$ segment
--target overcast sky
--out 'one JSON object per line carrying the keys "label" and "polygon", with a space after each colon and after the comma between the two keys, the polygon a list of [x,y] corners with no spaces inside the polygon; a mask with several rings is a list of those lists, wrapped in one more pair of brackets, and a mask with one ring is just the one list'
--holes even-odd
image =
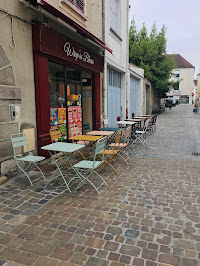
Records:
{"label": "overcast sky", "polygon": [[129,0],[130,6],[129,21],[131,21],[134,15],[135,22],[136,20],[137,29],[141,28],[144,21],[148,30],[151,30],[152,26],[155,20],[157,26],[158,32],[162,27],[164,23],[166,25],[167,31],[166,35],[167,39],[167,53],[174,53],[179,54],[182,56],[195,67],[195,78],[196,74],[200,73],[200,0]]}

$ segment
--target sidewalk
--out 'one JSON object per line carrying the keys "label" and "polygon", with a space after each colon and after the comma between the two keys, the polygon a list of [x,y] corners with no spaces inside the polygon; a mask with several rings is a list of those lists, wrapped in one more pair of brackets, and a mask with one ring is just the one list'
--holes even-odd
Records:
{"label": "sidewalk", "polygon": [[[200,266],[200,180],[199,176],[200,168],[200,156],[194,156],[191,152],[200,152],[199,136],[200,132],[200,114],[193,114],[191,106],[180,105],[166,111],[158,116],[157,128],[154,134],[147,137],[149,148],[145,148],[140,145],[136,146],[136,153],[129,167],[124,166],[125,171],[118,176],[108,169],[104,175],[109,187],[99,195],[89,186],[83,186],[76,194],[67,192],[58,196],[47,195],[42,192],[38,184],[32,187],[23,180],[11,181],[0,187],[0,265],[8,266],[28,265],[47,266],[73,266],[79,265],[94,266],[120,266],[124,265],[169,266]],[[50,171],[48,166],[45,171]]]}

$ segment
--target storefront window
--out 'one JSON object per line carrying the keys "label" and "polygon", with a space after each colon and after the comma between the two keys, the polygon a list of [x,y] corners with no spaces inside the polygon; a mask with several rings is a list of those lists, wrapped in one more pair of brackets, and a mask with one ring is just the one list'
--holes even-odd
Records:
{"label": "storefront window", "polygon": [[61,131],[63,141],[71,137],[77,135],[82,134],[82,85],[81,78],[82,74],[81,71],[77,70],[58,64],[49,61],[49,82],[50,104],[50,122],[51,128]]}
{"label": "storefront window", "polygon": [[66,123],[67,125],[66,114],[66,110],[65,89],[65,84],[64,67],[61,65],[55,63],[49,62],[49,83],[50,103],[50,122],[51,128],[55,130],[59,130],[61,132],[62,140],[67,140],[67,130]]}
{"label": "storefront window", "polygon": [[69,138],[77,135],[82,134],[82,115],[81,88],[81,71],[72,69],[67,67],[65,70],[66,79],[67,83],[67,97],[68,117],[68,130]]}
{"label": "storefront window", "polygon": [[66,76],[67,84],[67,106],[81,106],[81,71],[72,69],[70,68],[66,68],[65,72]]}
{"label": "storefront window", "polygon": [[50,107],[62,107],[66,106],[65,101],[65,91],[64,84],[65,86],[64,68],[63,66],[55,63],[49,62],[49,81],[50,103]]}

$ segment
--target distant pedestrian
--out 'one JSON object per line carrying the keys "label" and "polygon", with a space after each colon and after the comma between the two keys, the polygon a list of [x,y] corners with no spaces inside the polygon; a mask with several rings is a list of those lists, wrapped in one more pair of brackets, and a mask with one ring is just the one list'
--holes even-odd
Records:
{"label": "distant pedestrian", "polygon": [[194,104],[193,108],[193,112],[196,113],[196,104]]}
{"label": "distant pedestrian", "polygon": [[199,110],[199,101],[196,100],[194,104],[193,111],[195,113],[197,113]]}

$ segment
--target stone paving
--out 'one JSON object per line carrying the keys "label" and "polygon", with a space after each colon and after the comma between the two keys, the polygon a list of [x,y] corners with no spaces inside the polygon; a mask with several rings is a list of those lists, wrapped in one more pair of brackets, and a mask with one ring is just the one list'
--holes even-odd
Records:
{"label": "stone paving", "polygon": [[[200,167],[199,163],[200,157],[192,155],[192,152],[199,152],[200,114],[192,114],[192,106],[175,106],[171,111],[168,109],[158,116],[156,132],[152,135],[147,137],[149,148],[144,148],[140,145],[135,145],[136,154],[132,158],[130,166],[123,165],[124,171],[118,176],[107,167],[102,175],[110,186],[99,195],[89,186],[84,186],[75,194],[66,192],[58,196],[43,193],[41,187],[42,181],[31,187],[22,179],[11,180],[0,188],[0,265],[8,266],[31,265],[44,266],[48,265],[71,266],[81,265],[92,266],[121,266],[125,265],[168,266],[200,266],[200,182],[199,175]],[[50,173],[53,167],[48,165],[43,167],[46,177]]]}

